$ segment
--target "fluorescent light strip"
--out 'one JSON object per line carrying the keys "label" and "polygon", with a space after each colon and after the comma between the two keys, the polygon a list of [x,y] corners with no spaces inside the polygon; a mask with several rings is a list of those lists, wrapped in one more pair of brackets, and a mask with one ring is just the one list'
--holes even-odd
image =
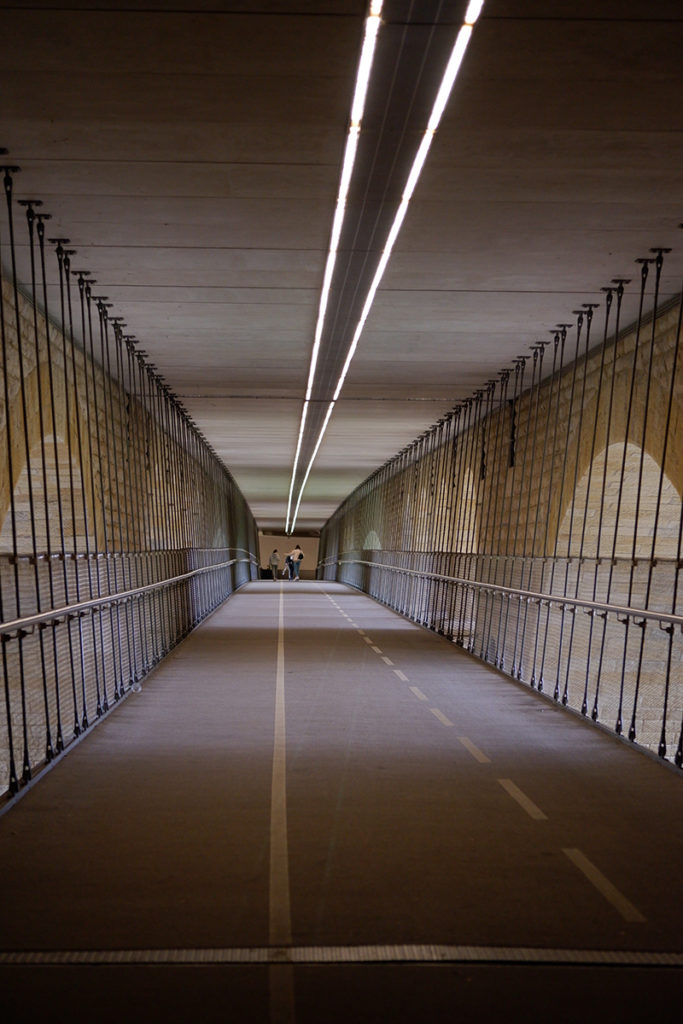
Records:
{"label": "fluorescent light strip", "polygon": [[405,217],[409,203],[425,163],[430,147],[446,106],[472,34],[473,27],[483,8],[484,0],[471,0],[466,12],[464,21],[459,31],[438,91],[427,126],[413,162],[402,196],[367,296],[324,422],[300,489],[291,528],[294,528],[304,489],[336,403],[340,394],[377,291]]}
{"label": "fluorescent light strip", "polygon": [[[378,31],[383,0],[371,0],[370,13],[366,19],[363,45],[357,72],[349,126],[335,211],[319,304],[318,313],[298,440],[290,483],[285,529],[285,534],[290,531],[290,515],[293,492],[308,408],[312,392],[337,251],[346,208],[346,201],[354,166]],[[296,513],[291,524],[293,530]]]}
{"label": "fluorescent light strip", "polygon": [[328,424],[335,406],[334,399],[330,404],[312,456],[303,479],[293,517],[292,518],[292,530],[296,521],[304,490],[314,462],[323,439]]}

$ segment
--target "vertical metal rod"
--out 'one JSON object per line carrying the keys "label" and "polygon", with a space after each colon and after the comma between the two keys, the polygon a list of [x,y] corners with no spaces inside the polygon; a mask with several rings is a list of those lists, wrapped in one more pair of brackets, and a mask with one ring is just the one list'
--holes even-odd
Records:
{"label": "vertical metal rod", "polygon": [[[450,511],[447,536],[447,543],[449,552],[448,575],[455,575],[457,562],[457,526],[459,513],[458,492],[458,467],[462,449],[462,434],[461,419],[464,406],[461,402],[454,409],[452,439],[450,447],[449,460],[450,471],[448,489],[449,493]],[[448,584],[444,629],[445,633],[452,642],[455,638],[455,604],[457,592],[457,586]]]}
{"label": "vertical metal rod", "polygon": [[[650,250],[655,253],[655,283],[650,338],[648,349],[644,408],[642,415],[642,428],[640,438],[640,452],[630,567],[629,574],[628,603],[630,606],[633,595],[633,585],[635,568],[637,561],[644,464],[646,452],[646,441],[653,369],[653,364],[662,269],[663,265],[663,254],[672,250],[659,248]],[[639,692],[646,624],[644,619],[637,622],[641,632],[632,716],[628,734],[630,741],[635,740],[636,732],[635,725]],[[625,628],[620,687],[618,724],[621,726],[626,676],[626,660],[631,619],[627,616],[624,621]],[[649,603],[652,566],[656,536],[656,528],[653,534],[645,609]]]}
{"label": "vertical metal rod", "polygon": [[[77,566],[78,548],[75,489],[73,469],[73,441],[71,425],[71,407],[70,396],[71,392],[68,376],[69,360],[67,350],[67,335],[66,308],[64,288],[64,263],[65,253],[64,244],[68,244],[68,239],[51,239],[56,245],[59,279],[61,336],[62,344],[62,361],[64,396],[64,430],[67,448],[68,485],[72,551],[66,552],[66,537],[64,533],[64,573],[65,595],[67,603],[71,603],[68,563],[74,568],[73,579],[76,602],[80,601],[80,581]],[[85,728],[88,723],[85,695],[85,669],[82,618],[77,617],[80,678],[82,702],[79,715],[75,666],[72,661],[73,698],[74,708],[74,736],[80,735],[83,721]],[[69,619],[69,634],[71,628]]]}
{"label": "vertical metal rod", "polygon": [[[100,559],[104,560],[107,594],[112,593],[111,562],[111,531],[113,518],[111,514],[111,489],[107,500],[106,485],[110,480],[110,456],[107,448],[107,465],[106,480],[101,434],[106,428],[106,415],[102,418],[99,393],[102,392],[102,400],[105,401],[104,362],[98,368],[95,353],[92,313],[92,279],[84,283],[84,293],[87,315],[87,352],[86,371],[89,361],[92,391],[92,406],[88,428],[91,432],[91,423],[94,419],[96,460],[91,454],[91,467],[96,465],[99,478],[102,549],[96,557],[98,595],[102,593]],[[122,682],[122,668],[117,646],[120,642],[119,624],[120,620],[118,604],[116,610],[110,606],[108,613],[111,660],[114,678],[114,700],[120,699],[120,686]],[[104,702],[104,709],[108,711],[107,675],[105,655],[104,630],[102,619],[103,614],[101,610],[99,614],[102,651]],[[95,472],[91,471],[93,486],[93,514],[96,518],[95,492]],[[100,332],[102,328],[101,320],[98,315]],[[103,429],[101,421],[105,424]]]}
{"label": "vertical metal rod", "polygon": [[[92,329],[90,329],[91,349],[91,361],[95,399],[95,416],[97,427],[97,446],[101,477],[102,510],[106,565],[107,594],[118,592],[118,562],[116,546],[116,524],[121,528],[122,511],[118,503],[114,506],[114,496],[118,491],[117,447],[110,435],[115,429],[106,318],[106,311],[102,299],[92,296],[91,281],[87,287],[88,311],[90,320],[91,304],[95,302],[98,314],[99,344],[99,356],[102,397],[102,410],[97,397],[96,365]],[[122,641],[121,607],[118,602],[109,615],[114,675],[114,700],[118,702],[125,691],[124,660]],[[130,638],[126,605],[123,610],[126,621],[126,633],[129,646]],[[106,460],[106,497],[105,492],[104,464]],[[118,553],[124,552],[122,542]],[[130,656],[127,664],[130,671]]]}
{"label": "vertical metal rod", "polygon": [[[120,329],[117,318],[112,319],[107,312],[108,306],[105,297],[98,297],[98,304],[102,325],[103,357],[108,385],[108,406],[111,423],[111,432],[107,441],[107,451],[113,451],[113,472],[119,557],[123,589],[132,589],[134,580],[131,564],[132,547],[130,497],[126,482],[126,466],[128,455],[124,432],[124,398],[120,348]],[[123,609],[125,621],[128,687],[132,686],[138,680],[135,602],[126,602]],[[116,559],[114,565],[115,586],[118,586],[118,569]],[[112,369],[112,340],[110,334],[110,326],[113,334],[114,360]],[[127,687],[123,685],[124,693]]]}
{"label": "vertical metal rod", "polygon": [[[12,168],[5,167],[4,172],[4,187],[7,205],[9,242],[17,349],[17,359],[20,379],[19,390],[23,430],[24,454],[27,475],[31,526],[32,562],[37,566],[34,510],[27,409],[20,308],[18,291],[16,265],[16,251],[14,233],[12,199]],[[21,699],[23,756],[22,782],[27,783],[32,777],[30,762],[27,711],[26,677],[24,651],[24,635],[21,631],[18,636],[18,649]],[[20,584],[16,505],[14,493],[16,484],[13,474],[11,455],[8,459],[11,518],[13,547],[13,560],[16,612],[17,617],[21,617],[21,588]],[[6,394],[6,434],[9,452],[11,448],[11,410],[8,388]],[[3,360],[5,367],[5,381],[8,373],[5,353],[3,349]]]}
{"label": "vertical metal rod", "polygon": [[[547,558],[547,543],[552,501],[554,496],[553,480],[554,476],[554,469],[557,458],[557,432],[561,399],[563,388],[563,371],[565,347],[568,329],[571,324],[558,324],[560,347],[560,352],[557,389],[557,413],[553,437],[553,456],[546,511],[546,540],[544,548],[544,559]],[[550,579],[548,585],[548,589],[551,595],[554,591],[554,580],[558,562],[559,532],[559,513],[561,509],[566,471],[567,456],[569,436],[569,420],[568,418],[562,462],[560,491],[558,503],[558,520],[556,524],[551,561]],[[538,679],[538,688],[541,692],[545,686],[544,673],[551,611],[550,604],[548,604],[545,621],[540,669]],[[573,390],[570,402],[570,414],[573,402]],[[534,666],[536,662],[536,651],[534,657]]]}
{"label": "vertical metal rod", "polygon": [[[49,429],[53,440],[54,478],[54,492],[57,498],[59,551],[55,554],[52,549],[47,480],[44,480],[46,507],[48,555],[49,563],[49,596],[52,609],[56,606],[53,558],[60,557],[65,595],[68,594],[68,575],[65,556],[64,515],[63,510],[54,381],[52,344],[47,287],[45,248],[45,222],[50,215],[37,214],[36,235],[38,240],[44,314],[45,348],[49,393]],[[57,729],[55,752],[60,753],[64,748],[64,741],[62,721],[59,652],[57,637],[57,624],[53,623],[51,627],[53,660],[54,664]],[[71,688],[75,687],[75,674],[73,644],[70,623],[66,623],[69,653]],[[43,421],[41,431],[44,439],[47,432]],[[74,688],[73,690],[74,707],[76,702]]]}
{"label": "vertical metal rod", "polygon": [[[7,330],[5,319],[4,300],[0,288],[0,340],[2,353],[3,385],[3,392],[6,420],[5,432],[6,450],[6,462],[8,478],[9,508],[13,552],[12,559],[15,584],[15,611],[19,615],[18,592],[18,578],[16,524],[16,508],[14,490],[14,472],[11,407],[8,376],[9,372]],[[14,729],[9,684],[9,673],[7,657],[7,643],[9,639],[4,633],[0,638],[2,654],[3,678],[8,737],[8,765],[9,771],[8,790],[11,796],[20,790],[15,757]],[[24,682],[22,672],[20,676],[24,750],[27,748]],[[0,587],[0,605],[4,619],[3,595]],[[17,636],[18,648],[21,653],[22,636]],[[7,168],[4,172],[6,176],[18,168]]]}
{"label": "vertical metal rod", "polygon": [[[87,577],[88,595],[91,600],[94,596],[92,570],[92,558],[90,536],[90,523],[87,506],[87,494],[88,490],[84,460],[84,449],[81,422],[82,415],[78,379],[78,372],[74,334],[71,288],[71,265],[70,260],[73,250],[64,250],[64,276],[67,305],[71,363],[73,378],[74,418],[76,426],[76,433],[84,539],[84,557],[87,568]],[[103,712],[100,684],[100,680],[94,617],[92,612],[89,616],[91,631],[91,639],[96,695],[96,713],[99,718]],[[87,698],[84,669],[83,684],[83,698],[86,708],[84,725],[87,724]],[[75,562],[77,579],[80,576],[78,558]]]}
{"label": "vertical metal rod", "polygon": [[[483,428],[479,473],[482,513],[479,531],[477,578],[482,581],[485,575],[490,580],[494,552],[491,535],[493,527],[491,513],[495,488],[495,463],[497,451],[497,435],[500,424],[500,416],[496,415],[496,440],[492,442],[492,436],[494,424],[494,407],[496,403],[496,388],[499,382],[491,379],[487,386],[487,406]],[[487,661],[488,641],[486,632],[489,592],[484,593],[484,612],[482,617],[481,612],[482,590],[476,589],[476,607],[474,613],[474,620],[478,627],[481,639],[480,656]],[[472,651],[476,643],[476,633],[472,639]]]}
{"label": "vertical metal rod", "polygon": [[[453,507],[451,485],[452,465],[451,465],[453,418],[453,412],[448,412],[445,417],[443,433],[440,444],[439,487],[440,501],[439,530],[437,541],[439,554],[438,559],[438,573],[449,576],[450,562],[447,545],[450,534],[450,524]],[[445,620],[447,585],[440,581],[435,589],[435,627],[441,635],[445,635]]]}
{"label": "vertical metal rod", "polygon": [[[459,545],[459,565],[458,576],[469,579],[469,563],[470,553],[474,543],[473,539],[474,515],[476,508],[476,494],[472,464],[476,441],[479,405],[481,400],[481,391],[468,403],[466,445],[461,468],[461,523]],[[457,613],[458,625],[458,637],[456,642],[465,647],[465,616],[470,589],[465,585],[460,585],[459,606]]]}
{"label": "vertical metal rod", "polygon": [[[518,460],[516,454],[516,411],[523,388],[523,375],[526,357],[519,357],[515,360],[514,375],[513,397],[510,401],[510,423],[511,431],[509,449],[508,470],[512,470],[510,478],[510,500],[505,503],[505,495],[502,495],[501,504],[506,516],[506,527],[503,548],[503,569],[501,586],[506,586],[508,581],[507,573],[509,561],[514,565],[514,558],[510,550],[513,502]],[[495,666],[504,671],[505,663],[505,638],[510,601],[510,597],[501,597],[497,630]],[[505,607],[505,629],[503,629],[503,611]],[[507,482],[502,486],[505,491]]]}
{"label": "vertical metal rod", "polygon": [[[594,578],[592,596],[595,601],[597,596],[598,578],[598,568],[601,564],[602,548],[602,534],[604,517],[610,442],[612,427],[615,385],[617,374],[617,350],[619,338],[624,285],[630,283],[629,279],[613,279],[617,286],[615,290],[616,300],[615,322],[612,346],[612,357],[607,415],[605,429],[605,440],[601,480],[601,489],[597,535],[596,558],[597,563]],[[595,616],[591,616],[590,627],[590,638],[586,662],[585,689],[589,685],[592,654],[592,645]],[[591,716],[593,721],[597,721],[599,714],[599,694],[601,680],[600,671],[596,674],[594,698]],[[603,622],[601,648],[603,648],[607,622],[607,613],[597,613]]]}
{"label": "vertical metal rod", "polygon": [[[489,511],[491,507],[491,497],[493,493],[493,504],[491,524],[486,531],[490,552],[488,562],[486,581],[497,583],[500,563],[500,512],[504,498],[503,489],[501,483],[504,479],[503,465],[507,454],[503,442],[507,404],[507,396],[510,371],[506,369],[501,371],[500,394],[496,416],[496,430],[492,463],[490,470],[489,499]],[[482,627],[482,643],[481,656],[490,661],[493,624],[496,600],[496,595],[487,591],[485,595],[484,621]],[[496,642],[493,642],[493,662],[497,663],[498,651]]]}
{"label": "vertical metal rod", "polygon": [[[31,295],[33,319],[34,349],[36,368],[37,399],[40,441],[41,478],[43,495],[42,511],[44,518],[46,551],[39,554],[37,549],[36,522],[36,511],[31,480],[31,462],[29,457],[26,466],[29,479],[29,500],[31,519],[31,534],[36,606],[36,612],[42,611],[39,559],[45,559],[49,575],[51,568],[51,555],[44,420],[37,300],[34,232],[35,222],[34,206],[43,205],[38,201],[23,200],[19,202],[26,207],[31,273]],[[38,633],[45,721],[45,761],[50,762],[55,755],[52,741],[48,692],[48,677],[43,628],[39,628]],[[26,381],[23,372],[23,361],[20,361],[20,368],[26,449],[30,452],[30,445],[27,409]],[[56,662],[54,667],[57,707],[59,703],[57,668]]]}
{"label": "vertical metal rod", "polygon": [[[466,574],[466,559],[470,544],[468,529],[471,507],[475,502],[474,491],[471,487],[471,457],[474,441],[474,421],[475,399],[467,398],[465,405],[464,444],[461,443],[461,455],[458,488],[458,522],[456,540],[457,562],[456,575],[463,579]],[[454,618],[457,622],[456,644],[463,647],[465,643],[464,601],[467,590],[466,586],[461,584],[455,594],[456,602]]]}
{"label": "vertical metal rod", "polygon": [[[610,323],[610,315],[612,303],[612,290],[606,289],[605,315],[598,376],[598,382],[591,438],[591,446],[588,466],[584,506],[581,518],[581,531],[574,594],[574,598],[579,596],[585,549],[586,531],[591,494],[597,438],[599,427],[600,406],[605,369],[605,361]],[[576,614],[573,614],[568,649],[565,684],[564,691],[568,693],[570,667],[576,620]],[[586,715],[588,704],[587,696],[588,686],[588,674],[584,681],[584,690],[581,708],[582,714]],[[589,628],[589,636],[586,663],[589,659],[593,628],[593,614],[591,613]],[[585,363],[584,371],[588,364],[588,338],[587,336]],[[599,564],[596,559],[594,567],[594,587]]]}
{"label": "vertical metal rod", "polygon": [[[142,585],[140,564],[138,556],[139,548],[138,536],[139,526],[135,491],[133,487],[133,472],[131,464],[136,458],[134,429],[131,421],[133,416],[132,399],[126,388],[125,370],[128,360],[121,319],[109,317],[114,329],[116,372],[119,400],[119,427],[118,434],[121,448],[122,490],[125,506],[126,539],[124,564],[127,568],[129,582],[134,588]],[[143,619],[141,599],[135,598],[131,606],[134,670],[131,686],[137,689],[146,671],[146,631]]]}
{"label": "vertical metal rod", "polygon": [[[141,412],[139,406],[135,370],[133,337],[128,335],[122,337],[122,344],[125,348],[124,367],[126,372],[128,419],[128,442],[129,446],[128,473],[131,502],[134,539],[134,562],[136,569],[136,586],[148,585],[151,581],[147,571],[148,567],[146,557],[146,524],[140,477],[142,456],[141,452],[140,427]],[[142,595],[137,601],[140,629],[142,671],[145,675],[153,665],[150,653],[151,638],[148,622],[146,597]]]}
{"label": "vertical metal rod", "polygon": [[[538,474],[538,487],[535,499],[534,523],[530,546],[526,589],[539,590],[538,586],[532,586],[534,570],[536,566],[538,525],[545,471],[545,465],[549,427],[549,417],[547,415],[543,434],[542,454]],[[525,552],[526,550],[530,511],[533,498],[533,481],[536,458],[537,434],[544,353],[547,342],[540,342],[539,347],[539,366],[533,441],[526,514],[525,533]],[[524,618],[521,633],[518,666],[518,679],[522,676],[524,661],[524,651],[528,626],[528,613],[530,602],[527,598],[524,603]],[[547,399],[549,413],[554,381],[556,348],[554,346],[550,385],[544,385],[545,392],[549,392]],[[531,686],[535,686],[534,662],[532,658],[531,669],[528,680]],[[538,636],[538,627],[540,619],[540,605],[537,605],[536,623],[533,635]]]}
{"label": "vertical metal rod", "polygon": [[[476,413],[470,468],[472,473],[473,499],[470,506],[469,531],[470,540],[466,575],[468,580],[478,578],[480,534],[482,526],[479,507],[482,503],[483,483],[481,477],[481,455],[483,440],[485,433],[485,416],[482,412],[485,393],[483,389],[475,393]],[[476,614],[476,600],[478,592],[476,588],[467,587],[465,597],[465,618],[470,623],[466,648],[473,652],[477,625]]]}
{"label": "vertical metal rod", "polygon": [[[523,584],[526,561],[526,548],[534,469],[534,459],[537,430],[540,383],[543,355],[543,347],[539,345],[532,345],[532,382],[529,394],[525,441],[516,526],[515,551],[518,556],[518,546],[520,521],[522,517],[522,504],[527,473],[527,464],[531,453],[529,466],[528,487],[524,519],[524,529],[521,546],[520,580]],[[517,660],[522,603],[521,598],[517,604],[511,674],[519,680],[522,675],[522,665]],[[530,435],[532,417],[535,422]],[[533,412],[535,400],[535,416]]]}
{"label": "vertical metal rod", "polygon": [[[636,372],[642,326],[645,291],[651,259],[640,259],[636,261],[641,265],[641,279],[636,330],[630,373],[629,397],[627,406],[619,481],[619,488],[614,523],[610,565],[605,602],[609,605],[612,591],[616,553],[621,515],[627,455],[636,379]],[[598,680],[601,677],[605,650],[607,618],[604,618],[598,666]],[[620,734],[622,730],[622,704],[620,698],[615,729]],[[607,471],[607,457],[606,455],[605,474]],[[616,371],[616,353],[615,355],[615,373]]]}
{"label": "vertical metal rod", "polygon": [[[514,488],[519,460],[519,455],[517,451],[514,461],[512,483],[510,494],[508,520],[510,527],[506,541],[506,555],[510,553],[510,571],[509,584],[513,583],[517,559],[518,526],[521,513],[521,504],[525,472],[525,458],[522,459],[521,471],[519,477],[519,496],[517,502],[517,514],[514,515],[515,494]],[[519,390],[517,398],[518,411],[517,416],[518,421],[516,446],[519,447],[519,434],[522,412],[522,398],[525,393],[524,381],[528,356],[518,356],[515,363],[520,368],[519,381]],[[508,596],[505,603],[505,615],[500,652],[500,668],[504,669],[508,639],[508,630],[511,602],[519,600]],[[515,668],[514,655],[510,674],[514,676]],[[511,536],[513,518],[514,520],[514,537]],[[527,418],[527,434],[528,432],[529,412]],[[525,456],[527,448],[525,443]]]}
{"label": "vertical metal rod", "polygon": [[[563,346],[560,350],[560,333],[557,328],[552,331],[553,337],[553,360],[549,388],[538,494],[532,551],[536,552],[536,540],[541,504],[541,490],[546,474],[545,467],[551,424],[553,424],[552,437],[550,448],[550,471],[547,483],[547,501],[544,516],[545,524],[541,557],[541,576],[538,591],[544,593],[551,504],[555,463],[557,430],[559,417]],[[534,632],[534,647],[531,666],[530,685],[538,687],[540,693],[543,689],[543,681],[541,676],[536,676],[536,667],[541,626],[542,607],[539,603]],[[560,364],[558,373],[558,351],[560,351]]]}
{"label": "vertical metal rod", "polygon": [[[593,311],[597,304],[584,303],[586,327],[581,390],[578,427],[576,435],[576,454],[574,464],[574,469],[567,558],[567,573],[571,555],[578,482],[579,482],[580,448],[582,435],[586,385]],[[576,620],[576,607],[572,605],[569,638],[566,654],[565,678],[561,702],[566,705],[568,701],[569,683],[571,664],[571,656]],[[583,539],[585,535],[585,506],[584,508],[582,532],[576,571],[576,597],[580,584],[581,565],[583,556]],[[562,650],[562,642],[560,642],[558,657],[558,677],[559,673]],[[561,635],[564,622],[565,607],[563,604],[562,614]],[[566,572],[564,593],[568,592]]]}
{"label": "vertical metal rod", "polygon": [[[567,474],[569,448],[572,437],[572,433],[576,385],[582,328],[584,317],[582,310],[577,315],[576,343],[572,365],[569,403],[566,421],[565,437],[558,503],[558,511],[556,532],[553,555],[553,567],[551,575],[551,587],[553,586],[555,567],[558,558],[560,517],[562,512]],[[558,643],[558,650],[553,697],[556,701],[560,699],[559,668],[562,646],[562,628],[564,621],[564,609],[562,613],[560,633]],[[541,667],[541,677],[543,677],[547,647],[548,630],[550,609],[546,621],[544,643]],[[565,566],[565,576],[562,593],[566,592],[568,572],[568,551]]]}
{"label": "vertical metal rod", "polygon": [[[97,502],[95,476],[95,457],[88,368],[88,332],[90,332],[91,370],[92,370],[92,325],[86,314],[85,276],[88,272],[81,271],[76,273],[80,305],[84,393],[86,416],[85,428],[89,465],[91,516],[93,527],[94,550],[88,553],[88,567],[89,588],[92,596],[93,562],[95,567],[97,597],[102,597],[100,565],[101,540],[98,528]],[[104,628],[101,608],[90,615],[93,640],[93,657],[96,681],[101,678],[101,697],[98,689],[97,715],[100,716],[109,709],[105,653]],[[97,617],[99,629],[99,638],[95,639],[95,617]],[[100,678],[98,666],[98,648],[100,656],[102,673]],[[84,507],[87,502],[84,489]],[[101,470],[101,458],[97,464]]]}

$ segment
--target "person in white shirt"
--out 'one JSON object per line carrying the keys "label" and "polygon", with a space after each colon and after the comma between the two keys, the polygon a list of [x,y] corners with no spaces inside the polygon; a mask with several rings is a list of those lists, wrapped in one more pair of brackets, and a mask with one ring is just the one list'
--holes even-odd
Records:
{"label": "person in white shirt", "polygon": [[300,577],[299,575],[300,563],[304,556],[304,554],[299,545],[297,544],[293,550],[285,557],[290,560],[291,576],[294,581],[299,581]]}

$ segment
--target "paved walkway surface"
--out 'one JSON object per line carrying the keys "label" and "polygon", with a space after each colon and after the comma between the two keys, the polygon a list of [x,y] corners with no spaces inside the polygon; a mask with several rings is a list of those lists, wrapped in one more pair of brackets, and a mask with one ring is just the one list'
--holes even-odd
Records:
{"label": "paved walkway surface", "polygon": [[676,1019],[680,1007],[683,820],[683,779],[676,772],[516,684],[445,641],[341,584],[256,582],[242,589],[168,657],[151,676],[0,819],[0,869],[3,885],[0,936],[0,1005],[6,1020],[133,1021],[253,1021],[284,1022],[494,1020],[522,1015],[529,1021]]}

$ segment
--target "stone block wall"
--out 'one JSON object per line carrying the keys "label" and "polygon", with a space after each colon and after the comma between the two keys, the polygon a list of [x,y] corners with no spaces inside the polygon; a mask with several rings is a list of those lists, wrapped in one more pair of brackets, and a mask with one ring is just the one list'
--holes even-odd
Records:
{"label": "stone block wall", "polygon": [[140,681],[148,670],[206,614],[245,581],[256,577],[259,556],[254,519],[234,482],[152,371],[85,290],[73,298],[87,316],[80,341],[45,316],[32,299],[16,292],[10,279],[2,279],[2,374],[0,378],[0,619],[4,624],[38,613],[158,584],[199,569],[217,568],[143,593],[129,600],[63,617],[40,627],[4,630],[2,669],[5,713],[0,714],[0,779],[13,791],[46,759],[50,759]]}

